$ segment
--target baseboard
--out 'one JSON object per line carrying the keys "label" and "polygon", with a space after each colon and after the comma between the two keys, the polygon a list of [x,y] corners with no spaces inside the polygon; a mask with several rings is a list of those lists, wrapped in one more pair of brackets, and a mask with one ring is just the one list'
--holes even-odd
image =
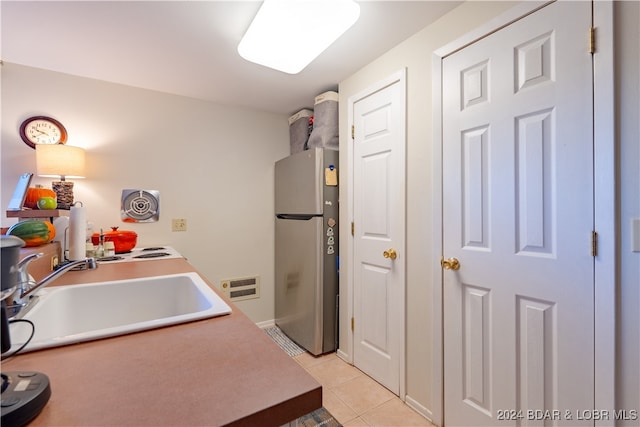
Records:
{"label": "baseboard", "polygon": [[341,359],[347,363],[352,364],[352,362],[348,354],[346,353],[340,349],[339,348],[336,352],[336,355]]}
{"label": "baseboard", "polygon": [[407,395],[405,398],[405,403],[421,415],[426,418],[433,423],[433,416],[431,410],[430,410],[424,406],[414,399]]}
{"label": "baseboard", "polygon": [[263,329],[275,326],[275,321],[273,318],[272,320],[264,321],[256,323],[256,324],[259,328]]}

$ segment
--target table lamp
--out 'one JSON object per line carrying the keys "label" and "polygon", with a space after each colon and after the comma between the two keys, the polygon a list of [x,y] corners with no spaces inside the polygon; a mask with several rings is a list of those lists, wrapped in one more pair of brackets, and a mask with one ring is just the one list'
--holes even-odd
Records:
{"label": "table lamp", "polygon": [[73,190],[73,182],[66,181],[66,178],[85,178],[85,151],[81,148],[61,144],[49,145],[40,144],[36,146],[36,163],[37,175],[43,177],[59,177],[61,181],[56,181],[52,182],[52,188],[57,196],[57,208],[69,210],[74,201]]}

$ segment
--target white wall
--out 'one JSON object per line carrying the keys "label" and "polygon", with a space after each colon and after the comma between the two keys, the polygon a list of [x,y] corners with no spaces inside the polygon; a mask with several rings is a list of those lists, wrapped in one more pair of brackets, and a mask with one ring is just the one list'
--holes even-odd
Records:
{"label": "white wall", "polygon": [[[87,179],[75,181],[75,199],[83,202],[96,229],[117,226],[138,233],[138,245],[143,246],[164,244],[174,246],[204,275],[218,286],[220,279],[260,275],[262,291],[260,299],[241,301],[237,304],[255,322],[271,320],[274,316],[273,166],[275,161],[289,154],[288,117],[255,111],[222,106],[182,97],[17,65],[5,62],[2,67],[1,206],[6,209],[19,174],[35,171],[35,151],[22,142],[18,134],[20,123],[31,115],[50,115],[61,121],[69,133],[67,144],[83,147],[87,152]],[[127,224],[120,221],[120,199],[122,189],[129,188],[160,190],[160,221],[155,223]],[[188,232],[171,232],[171,218],[187,218]],[[34,178],[33,184],[51,185],[51,178]],[[1,224],[6,227],[16,221],[3,214]]]}
{"label": "white wall", "polygon": [[[440,372],[432,372],[432,313],[430,303],[433,287],[439,285],[432,283],[433,269],[439,268],[438,255],[433,253],[433,217],[430,205],[434,192],[431,168],[433,161],[431,70],[432,52],[487,22],[512,6],[517,2],[476,2],[465,3],[340,83],[341,160],[340,171],[347,171],[346,152],[349,141],[347,99],[402,68],[407,68],[408,93],[407,98],[407,273],[406,389],[408,402],[427,416],[440,412],[437,401],[432,394],[431,384],[439,380]],[[637,309],[640,305],[640,254],[630,252],[630,219],[640,217],[640,171],[639,125],[640,109],[638,92],[640,60],[638,49],[640,15],[638,2],[617,2],[616,9],[618,87],[617,96],[620,178],[620,269],[618,318],[616,394],[617,409],[640,410],[640,320]],[[340,349],[348,354],[351,350],[346,309],[343,304],[340,315]],[[352,272],[348,269],[348,253],[341,252],[341,295],[346,295],[347,279]],[[345,179],[341,179],[341,198],[346,199],[348,192]],[[351,237],[346,227],[342,227],[341,241],[345,242]],[[341,212],[341,221],[347,221],[346,212]]]}

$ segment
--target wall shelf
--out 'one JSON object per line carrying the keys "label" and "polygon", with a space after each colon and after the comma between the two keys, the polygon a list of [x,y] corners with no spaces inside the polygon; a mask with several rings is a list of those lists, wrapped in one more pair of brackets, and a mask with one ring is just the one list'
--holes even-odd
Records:
{"label": "wall shelf", "polygon": [[37,210],[32,210],[6,211],[7,218],[17,218],[21,221],[25,219],[48,219],[53,223],[53,218],[69,216],[69,210],[60,209],[46,210]]}

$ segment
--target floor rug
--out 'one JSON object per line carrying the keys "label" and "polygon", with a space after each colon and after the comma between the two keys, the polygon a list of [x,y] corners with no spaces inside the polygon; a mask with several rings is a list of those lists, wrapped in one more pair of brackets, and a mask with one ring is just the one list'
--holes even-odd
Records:
{"label": "floor rug", "polygon": [[[325,408],[321,408],[295,420],[298,424],[293,424],[301,427],[343,427]],[[290,356],[293,357],[305,352],[305,350],[299,346],[284,334],[277,326],[262,329]]]}
{"label": "floor rug", "polygon": [[343,427],[325,408],[321,408],[313,412],[297,419],[297,426],[304,427]]}
{"label": "floor rug", "polygon": [[296,356],[305,352],[305,350],[300,347],[283,333],[276,325],[272,327],[264,328],[263,330],[290,356],[292,357]]}

